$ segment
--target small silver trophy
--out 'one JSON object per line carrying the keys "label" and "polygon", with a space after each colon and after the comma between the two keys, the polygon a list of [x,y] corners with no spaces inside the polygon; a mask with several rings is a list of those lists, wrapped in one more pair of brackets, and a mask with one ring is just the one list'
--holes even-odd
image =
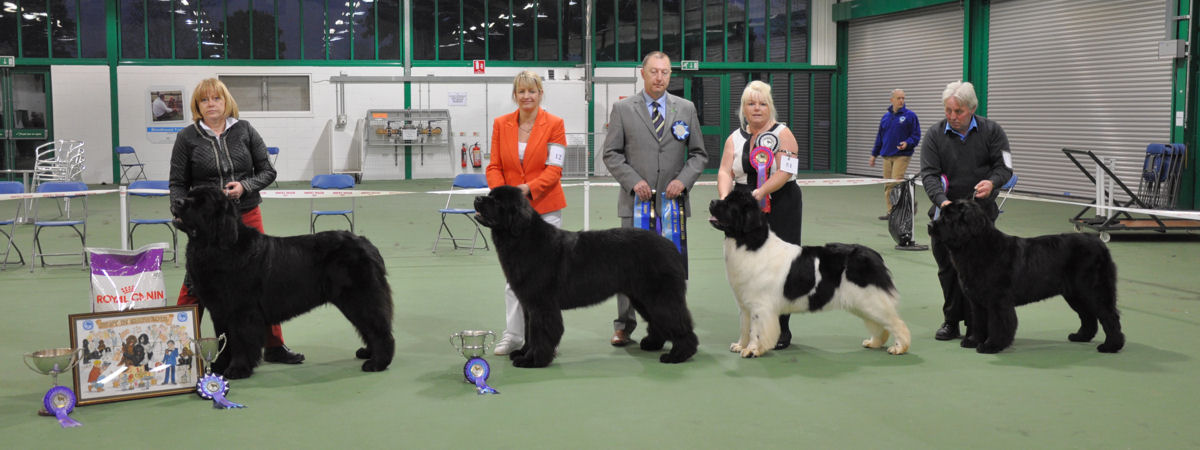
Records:
{"label": "small silver trophy", "polygon": [[[77,402],[77,397],[73,390],[65,386],[59,386],[57,382],[58,374],[70,371],[78,362],[82,355],[82,349],[62,348],[53,348],[24,354],[24,361],[29,368],[38,373],[51,376],[53,385],[43,399],[44,415],[54,415],[62,427],[75,427],[83,425],[67,415],[73,410]],[[38,414],[43,414],[40,410]]]}
{"label": "small silver trophy", "polygon": [[[465,330],[453,334],[450,338],[451,345],[468,360],[463,369],[464,376],[467,382],[476,385],[478,394],[498,394],[499,392],[485,383],[490,374],[490,366],[483,357],[489,348],[494,347],[496,339],[494,331],[470,330]],[[492,342],[486,341],[489,336]]]}
{"label": "small silver trophy", "polygon": [[193,341],[197,357],[203,360],[206,371],[204,376],[200,377],[197,383],[197,392],[200,397],[213,400],[213,407],[217,409],[244,408],[245,405],[232,402],[225,398],[229,390],[229,383],[222,375],[214,374],[211,368],[212,364],[226,347],[227,339],[224,333],[215,338],[198,338]]}

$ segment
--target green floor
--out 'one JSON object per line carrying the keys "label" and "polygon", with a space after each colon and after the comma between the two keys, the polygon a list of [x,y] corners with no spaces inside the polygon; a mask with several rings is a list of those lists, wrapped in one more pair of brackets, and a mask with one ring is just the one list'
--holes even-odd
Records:
{"label": "green floor", "polygon": [[[418,192],[410,195],[359,199],[358,231],[378,245],[387,262],[396,305],[394,327],[398,350],[393,365],[383,373],[362,373],[352,351],[359,346],[355,332],[334,308],[322,308],[283,325],[289,346],[308,355],[302,366],[266,364],[251,379],[234,381],[230,397],[248,409],[219,411],[192,394],[78,407],[72,415],[85,426],[61,430],[54,420],[34,415],[50,380],[23,367],[22,353],[69,343],[67,314],[90,311],[88,273],[78,268],[11,269],[0,273],[0,444],[5,448],[117,448],[161,446],[168,448],[1123,448],[1200,448],[1195,416],[1200,368],[1200,281],[1200,238],[1186,234],[1116,235],[1109,245],[1119,266],[1119,302],[1128,343],[1120,354],[1099,354],[1091,344],[1067,342],[1078,321],[1060,298],[1022,308],[1015,346],[997,355],[983,355],[931,338],[941,319],[941,296],[930,252],[898,252],[878,216],[883,205],[878,186],[804,188],[804,242],[814,244],[832,241],[863,243],[883,253],[902,296],[901,313],[915,337],[910,354],[898,357],[859,347],[867,333],[858,319],[844,312],[793,316],[794,346],[758,359],[742,359],[726,350],[738,333],[738,316],[724,273],[720,235],[705,223],[706,213],[691,220],[689,304],[702,346],[692,361],[678,365],[659,364],[657,354],[608,346],[616,302],[565,313],[566,331],[556,361],[545,369],[517,369],[496,356],[490,383],[503,394],[481,397],[461,379],[463,360],[447,341],[459,329],[503,329],[503,279],[494,251],[430,253],[443,196],[418,193],[448,187],[447,179],[400,182],[367,181],[359,188]],[[998,224],[1006,232],[1023,236],[1071,231],[1072,206],[1011,200]],[[264,204],[265,228],[276,235],[307,233],[307,200],[274,199]],[[116,195],[92,198],[89,244],[118,247]],[[616,226],[614,188],[592,188],[591,221],[593,229]],[[564,229],[582,228],[583,189],[570,187]],[[184,271],[166,264],[168,292],[178,288]],[[695,204],[703,210],[716,191],[710,186],[696,188]],[[18,226],[17,240],[27,255],[32,229]],[[162,231],[139,231],[139,241],[162,238]],[[928,242],[921,219],[917,240]],[[14,203],[0,202],[6,215]]]}

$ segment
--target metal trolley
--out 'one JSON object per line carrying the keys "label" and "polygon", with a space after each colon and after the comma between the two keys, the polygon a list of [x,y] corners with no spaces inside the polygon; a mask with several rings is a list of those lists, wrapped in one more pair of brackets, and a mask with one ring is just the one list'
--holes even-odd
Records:
{"label": "metal trolley", "polygon": [[[1146,217],[1135,217],[1129,212],[1112,210],[1112,207],[1135,207],[1143,209],[1174,209],[1182,174],[1183,163],[1186,159],[1186,148],[1184,144],[1148,144],[1137,194],[1110,169],[1111,159],[1106,163],[1092,151],[1064,148],[1063,152],[1096,187],[1096,204],[1083,209],[1070,220],[1078,232],[1086,228],[1098,231],[1102,241],[1107,242],[1111,239],[1110,231],[1154,231],[1162,233],[1179,230],[1200,230],[1200,221],[1194,220],[1164,218],[1151,214]],[[1120,188],[1131,199],[1124,203],[1113,200],[1114,185]],[[1078,160],[1082,155],[1094,162],[1095,176]],[[1095,216],[1084,216],[1089,209],[1095,209]]]}

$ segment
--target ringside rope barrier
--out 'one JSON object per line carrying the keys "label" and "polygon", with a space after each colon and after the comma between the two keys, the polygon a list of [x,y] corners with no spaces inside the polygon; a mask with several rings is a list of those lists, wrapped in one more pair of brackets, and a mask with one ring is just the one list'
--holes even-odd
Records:
{"label": "ringside rope barrier", "polygon": [[[169,190],[151,189],[127,189],[123,186],[118,189],[93,190],[65,192],[4,194],[0,195],[0,201],[102,195],[117,193],[121,194],[120,205],[122,248],[128,248],[127,235],[128,218],[127,209],[127,194],[169,194]],[[412,194],[419,193],[406,191],[356,190],[264,190],[259,192],[262,198],[295,199],[370,197]],[[816,178],[812,179],[798,179],[793,182],[800,186],[857,186],[904,182],[906,180],[874,178]],[[1193,220],[1200,220],[1200,211],[1163,210],[1113,206],[1102,206],[1108,210],[1147,215]],[[585,182],[562,184],[564,188],[581,186],[585,189],[584,208],[584,230],[588,228],[588,217],[591,187],[620,187],[618,182]],[[1007,197],[1013,199],[1059,204],[1088,208],[1098,208],[1094,203],[1086,203],[1019,194],[1012,194]],[[472,189],[427,191],[423,194],[442,195],[454,194],[473,195],[486,194],[491,189],[480,188]],[[699,186],[716,186],[715,180],[694,183]]]}

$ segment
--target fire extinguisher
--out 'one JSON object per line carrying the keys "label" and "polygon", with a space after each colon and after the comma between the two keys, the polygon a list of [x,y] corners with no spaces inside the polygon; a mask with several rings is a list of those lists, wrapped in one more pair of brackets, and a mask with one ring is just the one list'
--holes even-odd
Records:
{"label": "fire extinguisher", "polygon": [[481,149],[477,141],[473,146],[471,150],[471,155],[472,165],[474,168],[478,168],[482,167],[482,158]]}
{"label": "fire extinguisher", "polygon": [[467,154],[467,147],[465,143],[462,144],[461,153],[461,167],[466,169],[467,165],[467,160],[466,162]]}

